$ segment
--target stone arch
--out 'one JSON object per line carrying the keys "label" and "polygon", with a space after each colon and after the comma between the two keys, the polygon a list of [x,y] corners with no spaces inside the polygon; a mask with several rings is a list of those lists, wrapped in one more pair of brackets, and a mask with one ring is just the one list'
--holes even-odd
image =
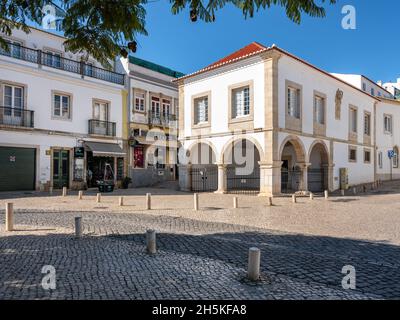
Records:
{"label": "stone arch", "polygon": [[320,160],[322,160],[324,164],[329,165],[331,161],[330,160],[330,153],[328,147],[327,147],[325,142],[321,140],[317,140],[313,142],[309,148],[308,157],[307,161],[309,162],[307,163],[311,163],[311,156],[314,148],[320,146],[322,149],[323,147],[323,159]]}
{"label": "stone arch", "polygon": [[189,151],[188,158],[190,164],[192,164],[192,162],[194,154],[193,154],[196,148],[197,148],[201,145],[206,146],[208,146],[213,155],[212,159],[213,157],[214,162],[209,164],[214,164],[217,162],[218,158],[218,154],[217,149],[213,143],[207,140],[199,140],[194,142],[188,146],[187,151]]}
{"label": "stone arch", "polygon": [[228,140],[224,145],[220,154],[219,161],[219,163],[224,164],[226,158],[230,154],[226,152],[230,152],[235,145],[239,142],[243,140],[247,140],[253,144],[256,148],[259,154],[261,162],[265,157],[265,155],[264,150],[258,140],[252,137],[246,136],[235,136]]}
{"label": "stone arch", "polygon": [[302,141],[297,136],[291,135],[287,137],[286,137],[284,141],[282,143],[279,151],[280,161],[282,161],[282,158],[283,152],[288,143],[290,143],[293,147],[295,151],[297,159],[297,162],[301,163],[305,163],[306,161],[306,150]]}
{"label": "stone arch", "polygon": [[216,164],[217,160],[217,154],[215,146],[210,142],[208,141],[197,141],[192,144],[188,147],[189,153],[189,161],[191,164],[198,165],[205,165]]}
{"label": "stone arch", "polygon": [[308,191],[315,192],[322,192],[329,189],[329,181],[331,176],[329,151],[326,145],[323,141],[317,140],[310,146],[308,158],[307,178]]}

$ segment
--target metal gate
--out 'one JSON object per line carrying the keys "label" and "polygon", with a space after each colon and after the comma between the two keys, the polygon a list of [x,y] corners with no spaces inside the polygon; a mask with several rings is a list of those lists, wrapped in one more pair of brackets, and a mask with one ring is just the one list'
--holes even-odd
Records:
{"label": "metal gate", "polygon": [[239,175],[237,170],[238,168],[234,166],[229,166],[227,169],[227,190],[230,191],[247,193],[248,192],[253,193],[258,193],[260,189],[260,168],[256,167],[251,174],[247,175]]}
{"label": "metal gate", "polygon": [[281,174],[281,192],[284,193],[290,193],[299,191],[300,187],[301,178],[302,174],[301,170],[296,170],[298,169],[292,170],[282,169]]}
{"label": "metal gate", "polygon": [[321,168],[319,169],[309,169],[308,172],[308,190],[311,192],[322,192],[326,189],[326,185],[325,180],[327,176],[327,174],[326,169]]}
{"label": "metal gate", "polygon": [[192,168],[191,173],[191,181],[192,191],[197,192],[215,192],[218,188],[218,166],[210,166],[208,167],[196,168]]}

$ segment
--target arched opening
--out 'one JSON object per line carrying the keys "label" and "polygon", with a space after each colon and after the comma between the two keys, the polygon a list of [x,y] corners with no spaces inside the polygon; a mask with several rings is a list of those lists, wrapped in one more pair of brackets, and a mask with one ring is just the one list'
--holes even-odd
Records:
{"label": "arched opening", "polygon": [[247,139],[242,139],[233,142],[231,148],[227,149],[224,155],[224,162],[227,166],[227,188],[228,192],[239,192],[258,193],[260,189],[260,151],[254,143]]}
{"label": "arched opening", "polygon": [[285,143],[281,153],[282,168],[281,169],[281,193],[291,193],[296,192],[301,190],[303,186],[303,173],[301,165],[305,163],[305,157],[304,153],[303,148],[300,142],[296,140],[290,140]]}
{"label": "arched opening", "polygon": [[192,164],[191,175],[191,181],[192,191],[197,192],[212,192],[218,190],[218,168],[216,164],[216,155],[211,146],[205,143],[197,143],[191,148],[190,155],[190,163]]}
{"label": "arched opening", "polygon": [[328,152],[324,144],[320,143],[316,143],[311,149],[310,153],[309,158],[310,165],[308,169],[308,190],[311,192],[323,192],[324,190],[328,190],[329,176],[328,168],[329,164],[329,157]]}

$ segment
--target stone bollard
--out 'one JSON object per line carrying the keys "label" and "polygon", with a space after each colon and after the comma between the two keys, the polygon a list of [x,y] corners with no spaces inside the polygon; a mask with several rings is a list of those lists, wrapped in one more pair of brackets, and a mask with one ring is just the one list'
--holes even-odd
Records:
{"label": "stone bollard", "polygon": [[239,198],[235,197],[233,199],[233,208],[236,209],[238,208],[238,199]]}
{"label": "stone bollard", "polygon": [[273,206],[273,201],[272,197],[268,197],[267,201],[267,205],[269,206]]}
{"label": "stone bollard", "polygon": [[99,203],[101,202],[101,193],[97,193],[97,195],[96,202]]}
{"label": "stone bollard", "polygon": [[313,201],[314,199],[314,194],[312,193],[310,193],[310,200]]}
{"label": "stone bollard", "polygon": [[83,191],[79,191],[78,194],[78,200],[82,200],[83,198]]}
{"label": "stone bollard", "polygon": [[53,195],[53,187],[49,187],[49,194],[52,195]]}
{"label": "stone bollard", "polygon": [[147,252],[150,254],[155,254],[156,252],[156,232],[153,230],[147,230],[146,235]]}
{"label": "stone bollard", "polygon": [[297,198],[295,194],[293,195],[292,196],[292,201],[293,203],[297,203]]}
{"label": "stone bollard", "polygon": [[82,217],[75,217],[75,237],[77,238],[81,238],[82,236]]}
{"label": "stone bollard", "polygon": [[148,193],[146,195],[146,208],[147,210],[151,210],[151,195],[152,194]]}
{"label": "stone bollard", "polygon": [[65,187],[63,187],[62,192],[62,196],[65,197],[67,196],[67,188]]}
{"label": "stone bollard", "polygon": [[357,195],[357,189],[355,186],[353,189],[353,194],[356,195]]}
{"label": "stone bollard", "polygon": [[199,210],[199,198],[197,193],[195,193],[194,196],[194,210],[197,211]]}
{"label": "stone bollard", "polygon": [[13,203],[7,203],[5,204],[6,216],[6,222],[5,220],[6,227],[6,231],[10,232],[13,231],[14,227],[14,216]]}
{"label": "stone bollard", "polygon": [[329,198],[329,193],[326,189],[324,192],[324,196],[326,200],[327,199]]}
{"label": "stone bollard", "polygon": [[341,196],[345,196],[345,190],[343,188],[341,191]]}
{"label": "stone bollard", "polygon": [[258,281],[260,278],[260,249],[254,247],[249,249],[248,264],[248,278],[252,281]]}
{"label": "stone bollard", "polygon": [[123,206],[124,204],[124,199],[121,195],[121,197],[119,197],[119,206]]}

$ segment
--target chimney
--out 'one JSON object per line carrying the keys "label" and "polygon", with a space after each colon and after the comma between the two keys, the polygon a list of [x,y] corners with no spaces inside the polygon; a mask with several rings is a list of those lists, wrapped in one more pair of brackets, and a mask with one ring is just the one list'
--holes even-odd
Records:
{"label": "chimney", "polygon": [[382,87],[382,81],[380,80],[376,82],[378,83],[377,84]]}

